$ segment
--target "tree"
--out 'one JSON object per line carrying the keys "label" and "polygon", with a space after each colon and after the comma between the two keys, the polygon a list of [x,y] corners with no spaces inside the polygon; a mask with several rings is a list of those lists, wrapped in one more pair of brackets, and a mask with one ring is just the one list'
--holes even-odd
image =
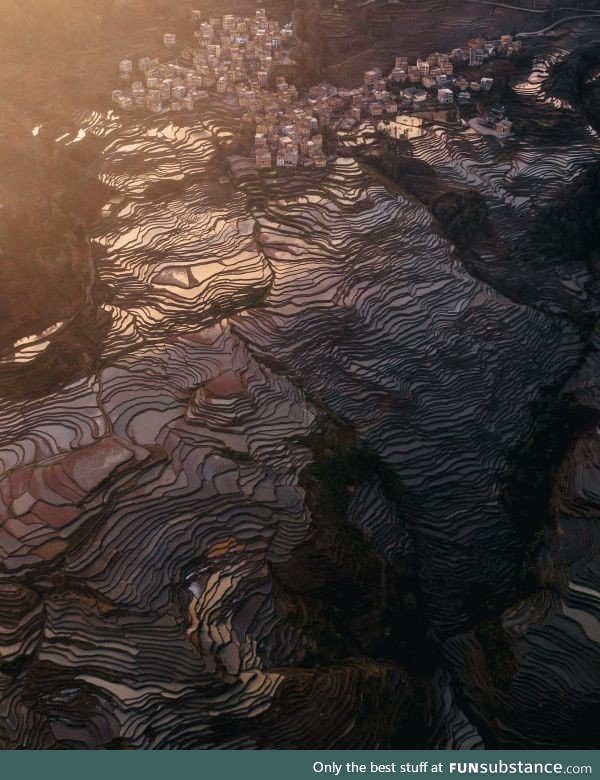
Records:
{"label": "tree", "polygon": [[327,125],[324,125],[321,130],[323,149],[324,153],[327,155],[337,154],[338,146],[338,140],[337,133],[332,128]]}
{"label": "tree", "polygon": [[294,29],[296,40],[296,45],[291,54],[298,64],[298,84],[304,86],[319,81],[321,77],[322,59],[320,28],[320,5],[319,0],[296,0],[293,18]]}

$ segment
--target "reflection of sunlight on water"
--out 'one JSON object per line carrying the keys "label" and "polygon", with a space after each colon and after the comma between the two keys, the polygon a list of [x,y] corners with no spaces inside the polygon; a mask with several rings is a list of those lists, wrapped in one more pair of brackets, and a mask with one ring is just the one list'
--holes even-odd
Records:
{"label": "reflection of sunlight on water", "polygon": [[565,110],[574,110],[569,101],[548,95],[544,92],[544,86],[545,82],[549,76],[551,68],[563,59],[567,54],[566,50],[561,50],[545,57],[539,57],[534,59],[531,72],[525,81],[515,83],[512,88],[517,94],[535,97],[544,102],[558,109]]}
{"label": "reflection of sunlight on water", "polygon": [[79,142],[84,139],[86,135],[86,131],[82,129],[80,129],[77,134],[76,137],[67,143],[66,146]]}
{"label": "reflection of sunlight on water", "polygon": [[[66,449],[59,437],[77,437],[75,447],[110,430],[114,438],[103,452],[130,450],[125,475],[104,481],[98,494],[110,508],[101,528],[69,570],[95,570],[108,599],[110,586],[127,607],[153,616],[171,586],[172,570],[184,571],[192,549],[196,578],[210,550],[209,584],[191,581],[190,590],[214,621],[201,627],[227,637],[217,648],[228,647],[238,576],[250,594],[267,592],[262,578],[256,588],[231,551],[240,538],[240,560],[267,572],[266,554],[284,557],[310,523],[299,478],[313,456],[305,443],[320,409],[346,420],[383,462],[401,472],[411,496],[411,519],[432,530],[425,542],[435,548],[441,532],[467,539],[484,523],[485,537],[497,536],[504,519],[493,500],[507,442],[519,439],[515,419],[527,419],[539,386],[565,373],[563,357],[571,342],[567,321],[512,302],[474,278],[453,255],[420,201],[366,174],[353,158],[341,159],[321,174],[286,176],[266,184],[256,199],[257,179],[249,179],[246,193],[214,191],[215,168],[199,132],[168,123],[162,128],[127,127],[110,135],[103,159],[102,177],[120,186],[109,218],[94,226],[107,252],[98,258],[97,273],[110,303],[99,303],[108,326],[94,379],[97,400],[86,387],[66,403],[69,387],[42,409],[36,435]],[[496,206],[510,197],[519,206],[526,196],[507,190],[519,173],[537,170],[547,151],[521,147],[514,165],[475,133],[442,126],[427,133],[411,121],[403,124],[417,156],[458,189],[475,185]],[[394,544],[404,556],[404,535],[398,540],[396,506],[384,496],[371,506],[371,491],[380,491],[379,478],[360,482],[367,492],[355,508],[357,529],[383,528],[377,542],[386,553]],[[228,687],[228,708],[257,713],[255,690],[266,677],[256,671],[246,701]],[[160,658],[162,645],[136,647],[139,630],[123,652]],[[49,344],[47,332],[14,347],[40,351]],[[179,168],[187,175],[183,186],[147,187],[158,179],[169,185]],[[159,675],[155,668],[140,665],[138,687]],[[123,688],[124,712],[142,688]],[[116,691],[118,684],[85,675],[85,679]],[[179,694],[157,684],[158,697],[176,699]],[[460,572],[473,568],[469,552],[459,562]],[[257,663],[254,647],[244,648],[251,663]],[[205,661],[189,671],[195,683]],[[156,624],[159,641],[164,621],[160,610]],[[247,553],[246,539],[261,549]],[[20,437],[31,448],[29,429]],[[136,535],[136,545],[128,544],[125,534]],[[216,655],[206,639],[205,656]],[[59,432],[46,433],[49,419]]]}
{"label": "reflection of sunlight on water", "polygon": [[360,146],[367,146],[374,143],[374,129],[370,123],[363,122],[356,131],[347,134],[339,133],[338,137],[342,145],[350,148]]}
{"label": "reflection of sunlight on water", "polygon": [[30,362],[45,350],[51,342],[47,338],[57,332],[63,326],[63,321],[59,321],[45,329],[39,333],[24,337],[14,342],[10,355],[1,359],[0,363],[23,363]]}
{"label": "reflection of sunlight on water", "polygon": [[32,130],[32,134],[34,137],[38,135],[42,125],[36,125]]}
{"label": "reflection of sunlight on water", "polygon": [[172,122],[159,129],[154,127],[156,131],[153,135],[161,136],[168,140],[173,141],[185,142],[195,136],[208,141],[211,137],[211,133],[200,126],[191,128],[184,126],[176,126]]}
{"label": "reflection of sunlight on water", "polygon": [[[215,202],[213,159],[215,136],[209,129],[217,121],[205,116],[197,126],[181,125],[166,117],[125,127],[110,138],[104,152],[99,179],[119,193],[106,203],[93,240],[105,250],[98,276],[115,292],[110,304],[101,307],[111,315],[112,325],[104,344],[107,354],[145,339],[160,340],[168,329],[184,331],[209,318],[215,306],[221,311],[235,310],[246,305],[270,284],[271,269],[254,240],[255,220],[250,218],[241,194],[225,199],[219,191]],[[105,117],[89,116],[90,128],[82,118],[77,124],[90,134],[107,135]],[[183,180],[184,186],[174,187],[172,183]],[[151,188],[157,181],[165,187]]]}
{"label": "reflection of sunlight on water", "polygon": [[51,335],[59,329],[63,323],[63,321],[59,321],[37,334],[33,334],[29,336],[23,337],[15,342],[13,346],[15,349],[25,345],[30,345],[40,339]]}

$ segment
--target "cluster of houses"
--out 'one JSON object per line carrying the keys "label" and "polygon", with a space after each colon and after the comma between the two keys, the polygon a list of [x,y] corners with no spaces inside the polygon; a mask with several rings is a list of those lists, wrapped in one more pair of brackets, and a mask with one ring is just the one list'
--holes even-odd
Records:
{"label": "cluster of houses", "polygon": [[307,97],[300,99],[296,93],[293,100],[289,100],[286,94],[289,88],[282,76],[277,78],[276,92],[264,91],[257,102],[243,119],[254,127],[254,151],[257,168],[309,166],[325,167],[327,159],[323,149],[323,141],[321,129],[329,124],[331,112],[327,102],[327,97],[316,93],[328,92],[327,84],[312,88]]}
{"label": "cluster of houses", "polygon": [[[410,64],[407,57],[397,56],[394,68],[385,77],[380,69],[369,70],[364,73],[363,82],[368,91],[367,110],[371,117],[393,114],[400,109],[405,112],[432,105],[447,106],[455,104],[469,104],[474,96],[492,89],[494,82],[492,77],[470,78],[455,74],[455,68],[460,65],[470,68],[479,68],[492,58],[509,56],[521,50],[522,42],[507,34],[497,39],[488,41],[482,38],[471,39],[466,48],[456,48],[447,53],[434,52]],[[501,118],[503,135],[510,132],[510,124],[505,116]]]}
{"label": "cluster of houses", "polygon": [[487,108],[484,113],[477,121],[479,125],[494,131],[497,136],[504,137],[509,136],[512,130],[513,123],[507,119],[505,106],[499,105],[494,105]]}
{"label": "cluster of houses", "polygon": [[[266,88],[270,70],[276,64],[292,64],[287,50],[293,41],[292,25],[281,27],[277,21],[268,19],[264,9],[258,9],[254,18],[240,17],[229,14],[202,21],[201,11],[193,10],[191,14],[194,25],[194,46],[184,45],[173,62],[162,63],[156,58],[144,57],[138,60],[135,68],[132,60],[124,59],[118,64],[123,87],[112,92],[112,99],[121,110],[147,109],[151,112],[193,110],[213,92],[229,97],[235,97],[242,105],[251,103],[256,95]],[[173,48],[178,45],[176,33],[165,32],[163,36],[164,47]]]}
{"label": "cluster of houses", "polygon": [[[493,79],[485,76],[477,80],[455,75],[454,70],[459,63],[478,68],[491,58],[510,55],[520,49],[520,43],[507,34],[496,40],[472,39],[466,48],[457,48],[448,53],[432,53],[409,64],[407,57],[397,56],[393,70],[385,77],[380,69],[365,71],[362,85],[350,89],[338,88],[326,83],[317,84],[301,94],[281,73],[294,64],[289,53],[294,40],[293,28],[268,18],[264,8],[258,8],[254,17],[239,17],[229,14],[203,21],[201,11],[192,11],[195,45],[179,47],[175,61],[164,63],[147,56],[137,62],[135,73],[133,60],[124,59],[119,64],[122,86],[112,92],[112,99],[121,110],[143,109],[152,112],[194,110],[214,93],[246,110],[242,120],[253,139],[252,150],[257,168],[327,166],[327,156],[323,141],[326,127],[333,133],[350,131],[368,117],[387,126],[401,112],[405,114],[425,106],[469,103],[473,94],[492,90]],[[510,134],[511,124],[501,110],[489,110],[480,122],[501,135]],[[176,33],[164,33],[163,44],[167,47],[177,47]]]}

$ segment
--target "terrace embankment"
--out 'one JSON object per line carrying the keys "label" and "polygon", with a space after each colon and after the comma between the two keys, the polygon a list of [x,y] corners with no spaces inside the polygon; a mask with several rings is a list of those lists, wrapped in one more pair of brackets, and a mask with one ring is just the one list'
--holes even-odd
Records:
{"label": "terrace embankment", "polygon": [[500,33],[507,30],[534,30],[540,23],[540,17],[519,11],[473,3],[429,1],[424,3],[404,0],[400,3],[384,5],[375,4],[361,8],[322,12],[322,23],[325,59],[327,66],[324,75],[337,84],[351,87],[361,82],[364,71],[378,66],[385,72],[391,71],[397,53],[412,58],[434,51],[448,51],[465,43],[465,29],[472,35]]}
{"label": "terrace embankment", "polygon": [[[58,387],[39,387],[39,376],[51,361],[54,332],[36,346],[37,393],[2,395],[0,582],[5,603],[0,613],[3,695],[0,707],[3,747],[144,749],[304,747],[589,747],[597,694],[594,662],[598,543],[597,338],[594,262],[562,254],[531,267],[478,245],[489,282],[468,268],[425,204],[346,157],[321,171],[262,176],[241,158],[231,159],[238,186],[217,181],[218,154],[235,135],[240,112],[216,101],[190,120],[170,114],[124,120],[104,110],[80,110],[49,138],[60,148],[98,148],[98,180],[119,197],[111,214],[88,228],[96,259],[91,302],[107,323],[91,360]],[[585,130],[571,143],[548,144],[552,127],[506,148],[463,127],[434,122],[410,149],[446,191],[474,191],[485,201],[492,230],[505,243],[523,244],[528,223],[599,156],[596,137]],[[582,409],[564,422],[564,435],[534,446],[514,461],[535,430],[549,387]],[[541,55],[514,88],[522,114],[560,111],[541,88],[550,63]],[[541,500],[519,506],[532,458],[550,477],[534,486]]]}

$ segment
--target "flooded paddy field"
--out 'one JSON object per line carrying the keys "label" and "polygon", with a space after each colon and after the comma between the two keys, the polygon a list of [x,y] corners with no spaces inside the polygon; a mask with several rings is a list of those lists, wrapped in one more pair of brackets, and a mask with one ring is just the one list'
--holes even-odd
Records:
{"label": "flooded paddy field", "polygon": [[[350,155],[320,171],[260,175],[246,157],[221,153],[239,127],[240,111],[216,101],[191,119],[173,114],[124,118],[107,109],[81,108],[51,130],[56,147],[99,149],[93,173],[111,207],[85,224],[92,266],[74,310],[26,333],[8,334],[0,365],[0,621],[3,747],[172,749],[207,748],[590,747],[597,698],[598,518],[598,264],[573,255],[530,264],[519,254],[535,215],[600,160],[597,132],[575,107],[562,103],[545,89],[550,67],[590,34],[575,24],[559,41],[543,40],[528,72],[512,85],[511,110],[533,129],[509,146],[457,124],[432,123],[411,142],[412,155],[432,168],[439,192],[474,190],[487,202],[494,239],[472,244],[470,253],[456,246],[422,198],[374,173]],[[33,142],[50,131],[41,120]]]}

